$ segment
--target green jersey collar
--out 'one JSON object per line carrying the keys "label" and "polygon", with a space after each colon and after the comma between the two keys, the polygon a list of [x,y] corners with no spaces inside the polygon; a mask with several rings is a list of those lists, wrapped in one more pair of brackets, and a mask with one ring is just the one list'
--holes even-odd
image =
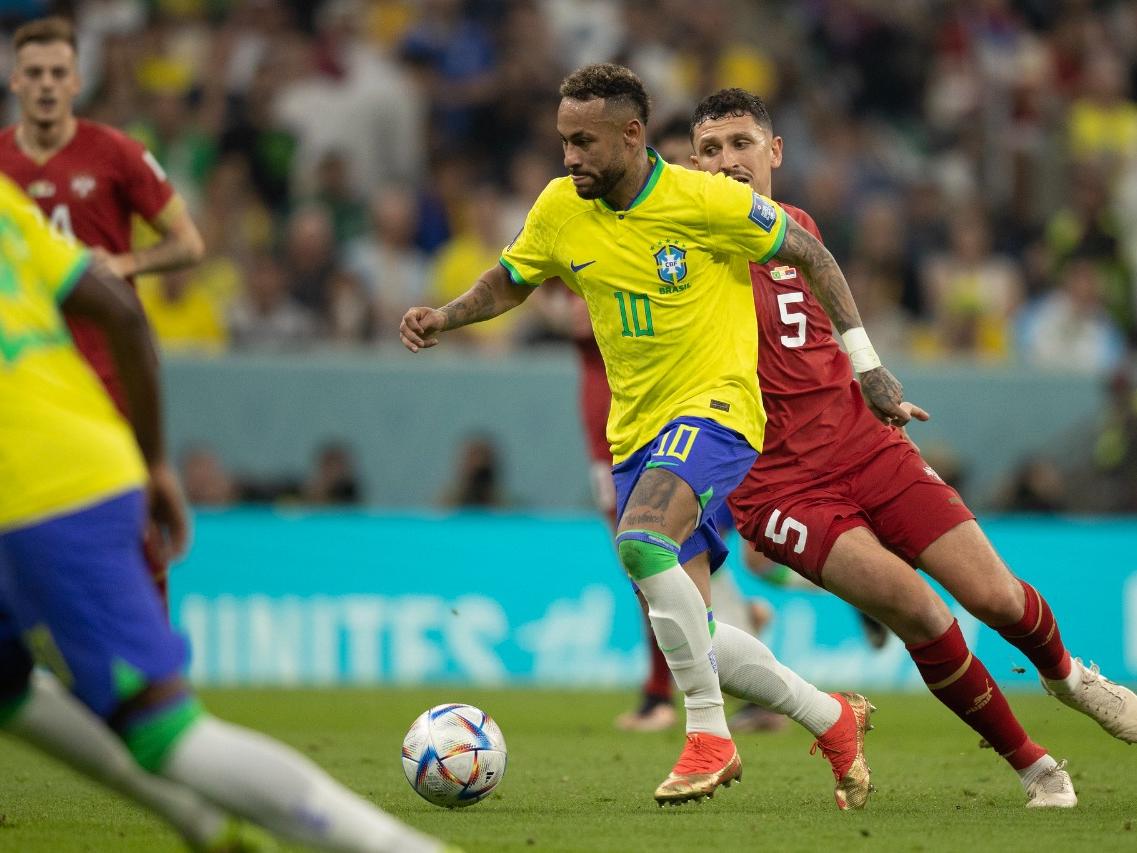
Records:
{"label": "green jersey collar", "polygon": [[[657,184],[666,164],[656,151],[649,146],[647,152],[652,167],[642,187],[625,210],[631,210],[644,201],[651,193]],[[617,210],[604,199],[600,198],[600,203],[608,210],[616,211]]]}

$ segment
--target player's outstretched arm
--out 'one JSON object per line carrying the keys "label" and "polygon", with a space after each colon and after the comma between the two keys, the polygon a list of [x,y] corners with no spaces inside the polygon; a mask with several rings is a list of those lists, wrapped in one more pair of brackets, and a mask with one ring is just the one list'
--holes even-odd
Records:
{"label": "player's outstretched arm", "polygon": [[484,273],[468,291],[440,308],[414,307],[406,312],[400,325],[400,337],[405,346],[412,352],[437,345],[439,333],[494,318],[519,305],[533,292],[533,286],[515,284],[504,267],[499,264]]}
{"label": "player's outstretched arm", "polygon": [[151,333],[142,307],[132,290],[116,275],[97,260],[88,266],[60,307],[65,314],[86,317],[104,330],[127,395],[129,418],[145,460],[151,465],[165,458],[158,378],[158,360]]}
{"label": "player's outstretched arm", "polygon": [[177,479],[166,458],[160,397],[158,359],[152,336],[142,307],[132,289],[96,260],[87,268],[61,305],[64,314],[87,317],[103,329],[127,396],[129,418],[137,441],[150,472],[149,511],[163,538],[162,544],[173,558],[184,553],[189,541],[189,516]]}
{"label": "player's outstretched arm", "polygon": [[876,417],[886,423],[906,424],[911,418],[909,410],[902,406],[902,386],[896,378],[880,364],[863,329],[859,313],[846,279],[829,250],[816,238],[793,220],[787,217],[787,230],[783,243],[775,257],[804,271],[812,293],[822,305],[837,330],[843,337],[867,403]]}

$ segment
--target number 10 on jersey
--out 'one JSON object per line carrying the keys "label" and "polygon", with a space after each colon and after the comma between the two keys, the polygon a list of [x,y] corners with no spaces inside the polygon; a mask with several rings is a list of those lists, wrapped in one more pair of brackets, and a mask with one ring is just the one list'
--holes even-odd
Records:
{"label": "number 10 on jersey", "polygon": [[613,294],[618,303],[622,327],[622,335],[626,337],[654,336],[649,296],[639,294],[625,293],[617,290]]}

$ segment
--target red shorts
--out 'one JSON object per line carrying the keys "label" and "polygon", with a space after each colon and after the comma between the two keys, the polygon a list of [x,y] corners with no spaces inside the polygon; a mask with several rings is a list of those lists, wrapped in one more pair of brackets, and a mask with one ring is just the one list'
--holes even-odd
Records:
{"label": "red shorts", "polygon": [[934,541],[959,524],[975,518],[955,489],[943,482],[910,443],[890,443],[854,467],[837,476],[795,486],[778,486],[768,501],[753,509],[730,502],[740,533],[766,556],[786,565],[814,583],[823,586],[821,573],[831,548],[842,533],[859,526],[869,528],[885,546],[911,564]]}

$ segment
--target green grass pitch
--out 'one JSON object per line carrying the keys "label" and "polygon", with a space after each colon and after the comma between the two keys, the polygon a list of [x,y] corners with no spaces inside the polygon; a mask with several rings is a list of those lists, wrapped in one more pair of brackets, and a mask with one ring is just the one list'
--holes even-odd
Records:
{"label": "green grass pitch", "polygon": [[[612,729],[611,719],[633,699],[630,693],[481,690],[441,687],[410,690],[214,690],[203,694],[208,706],[221,717],[260,728],[302,750],[346,783],[407,822],[453,842],[470,853],[634,851],[940,851],[1137,850],[1137,750],[1110,739],[1091,722],[1042,695],[1013,695],[1012,701],[1026,727],[1059,758],[1068,758],[1081,803],[1074,811],[1029,811],[1016,777],[991,751],[977,749],[977,737],[927,695],[873,695],[879,710],[866,746],[877,789],[864,812],[839,813],[834,806],[828,769],[821,756],[809,756],[810,736],[796,726],[779,733],[739,736],[745,781],[705,802],[660,810],[650,796],[677,756],[682,734],[621,734]],[[182,847],[162,824],[5,738],[0,740],[0,850],[24,853],[86,851],[176,851]],[[486,710],[500,722],[509,746],[509,767],[500,789],[485,801],[465,810],[440,810],[417,797],[405,782],[399,758],[402,736],[423,709],[445,701],[469,702]]]}

